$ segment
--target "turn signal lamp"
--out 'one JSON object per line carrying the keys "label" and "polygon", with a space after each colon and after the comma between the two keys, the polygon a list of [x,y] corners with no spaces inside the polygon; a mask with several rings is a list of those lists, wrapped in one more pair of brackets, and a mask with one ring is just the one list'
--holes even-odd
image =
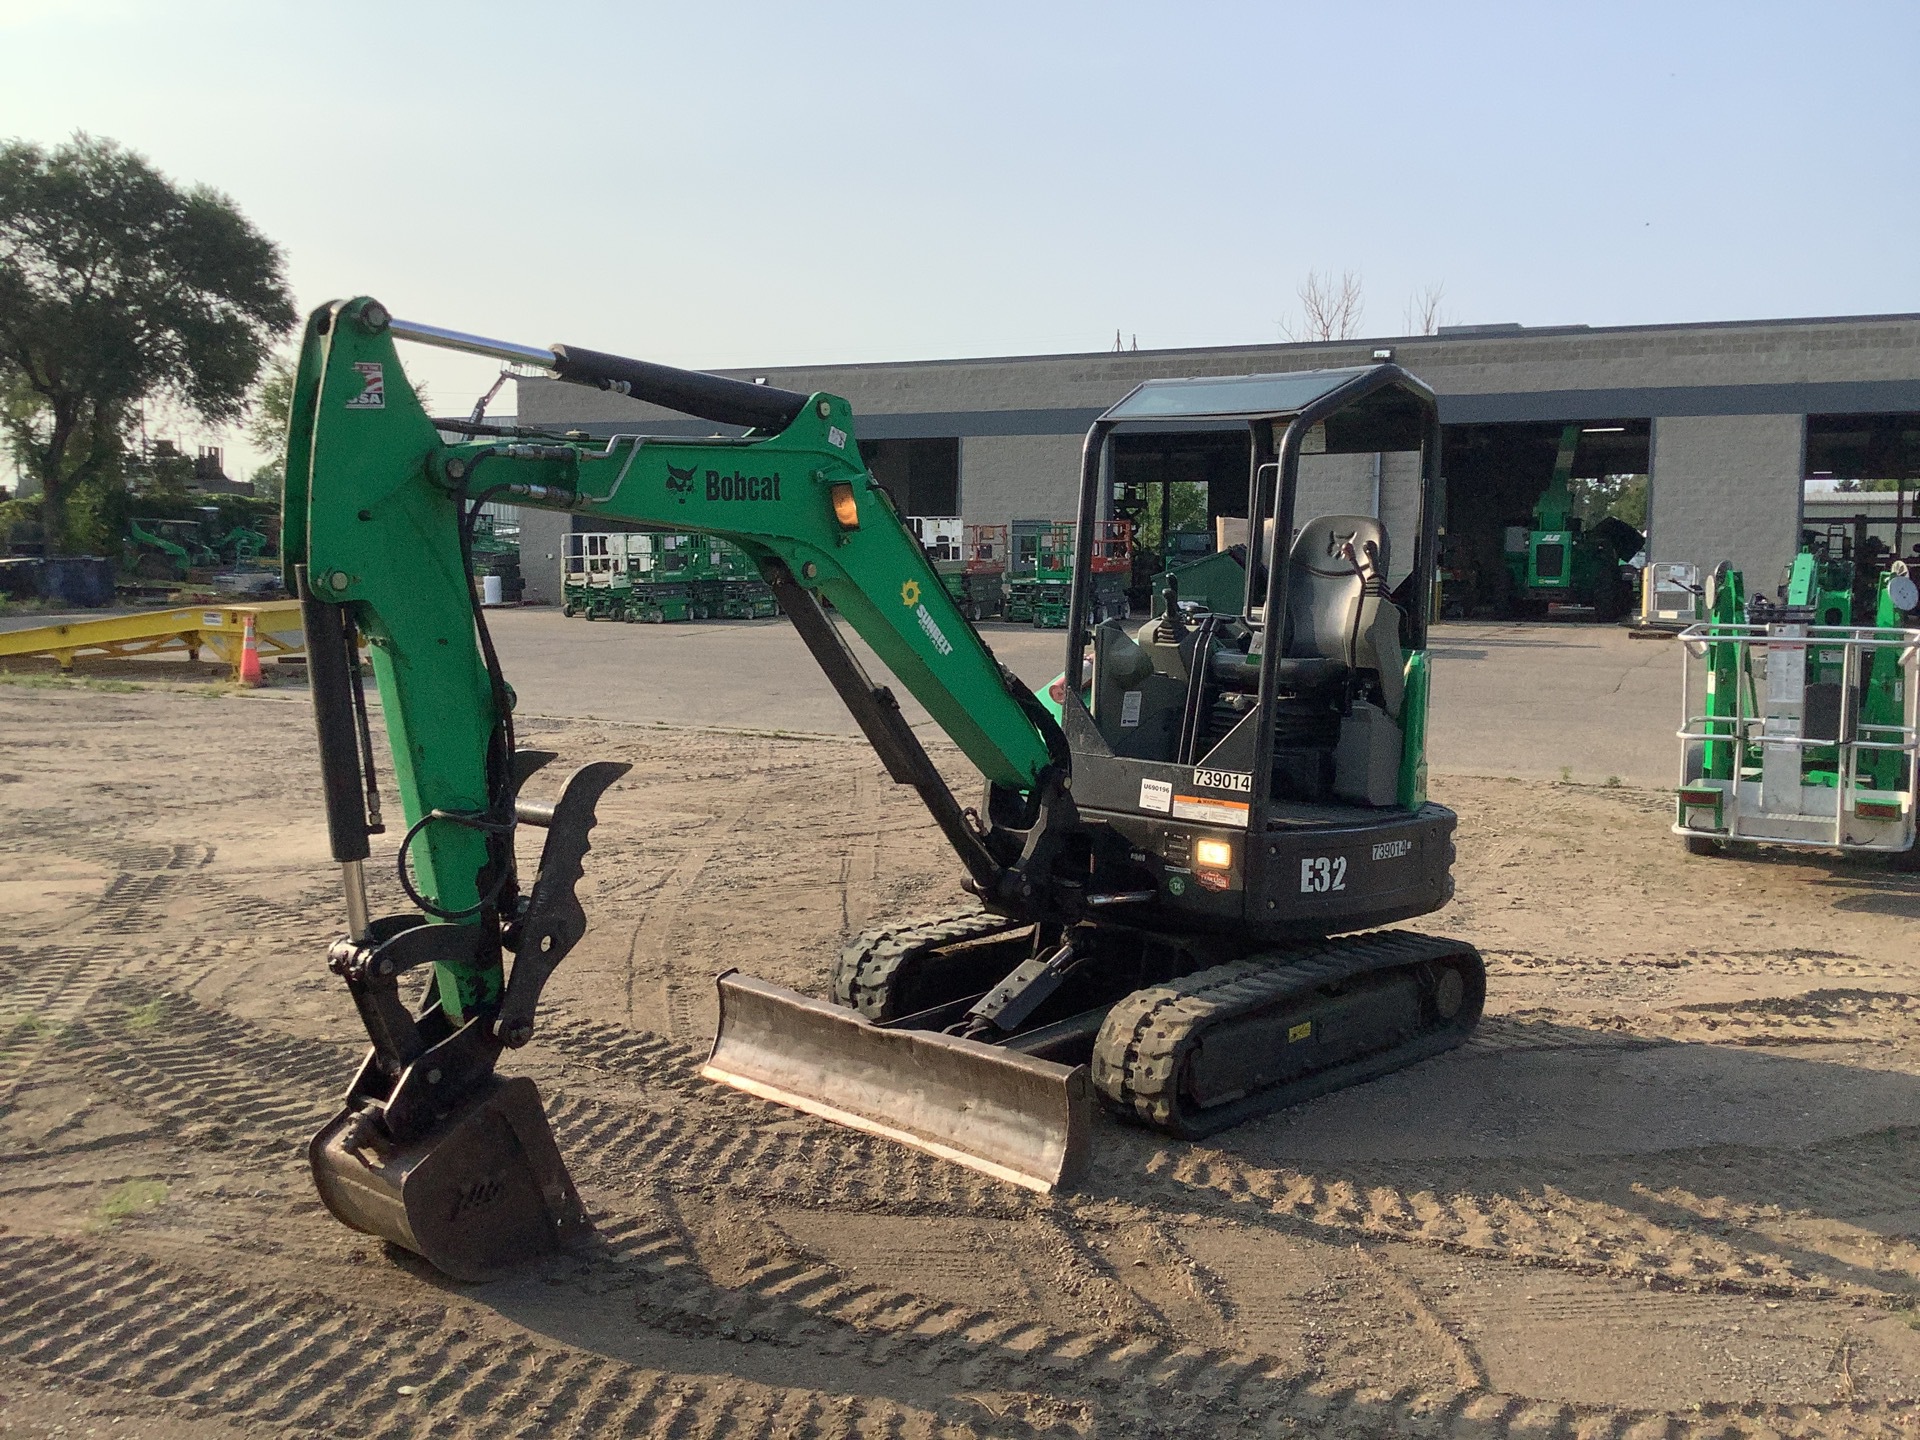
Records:
{"label": "turn signal lamp", "polygon": [[1211,839],[1200,839],[1195,842],[1193,856],[1195,865],[1217,868],[1230,868],[1232,861],[1232,848],[1229,842]]}
{"label": "turn signal lamp", "polygon": [[854,530],[860,527],[858,511],[851,482],[836,482],[830,486],[830,496],[835,518],[842,529]]}

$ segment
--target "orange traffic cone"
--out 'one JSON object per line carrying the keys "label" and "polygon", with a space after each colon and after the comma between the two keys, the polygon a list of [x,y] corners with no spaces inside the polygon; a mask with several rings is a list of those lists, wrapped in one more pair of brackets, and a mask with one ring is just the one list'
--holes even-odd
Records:
{"label": "orange traffic cone", "polygon": [[245,614],[243,638],[238,674],[239,684],[257,687],[265,685],[259,657],[255,617],[253,612],[249,611]]}

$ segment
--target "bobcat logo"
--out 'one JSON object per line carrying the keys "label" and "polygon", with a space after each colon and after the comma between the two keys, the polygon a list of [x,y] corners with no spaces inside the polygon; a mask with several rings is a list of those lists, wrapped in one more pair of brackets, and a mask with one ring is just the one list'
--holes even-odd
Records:
{"label": "bobcat logo", "polygon": [[693,493],[697,466],[680,469],[667,464],[667,472],[666,489],[678,498],[679,503],[684,504],[688,495]]}

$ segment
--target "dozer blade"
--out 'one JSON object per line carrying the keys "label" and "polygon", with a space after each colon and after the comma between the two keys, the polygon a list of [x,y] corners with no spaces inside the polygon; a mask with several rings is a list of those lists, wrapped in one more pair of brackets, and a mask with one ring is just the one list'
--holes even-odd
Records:
{"label": "dozer blade", "polygon": [[587,1220],[547,1122],[534,1082],[524,1077],[490,1078],[472,1100],[425,1137],[406,1143],[395,1142],[372,1110],[349,1106],[318,1133],[309,1145],[309,1161],[323,1202],[341,1222],[412,1251],[452,1278],[475,1282],[495,1278],[526,1260],[555,1251],[586,1230]]}
{"label": "dozer blade", "polygon": [[1071,1067],[937,1032],[879,1027],[854,1011],[732,971],[718,977],[720,1020],[703,1077],[906,1145],[1042,1193],[1077,1183],[1088,1169],[1092,1095],[1087,1066]]}

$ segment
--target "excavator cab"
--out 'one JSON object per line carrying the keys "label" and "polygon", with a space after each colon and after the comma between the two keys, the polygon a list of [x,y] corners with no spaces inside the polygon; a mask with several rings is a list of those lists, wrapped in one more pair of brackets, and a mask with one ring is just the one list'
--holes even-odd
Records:
{"label": "excavator cab", "polygon": [[[1438,524],[1437,424],[1430,394],[1397,365],[1143,384],[1097,421],[1087,445],[1081,507],[1098,509],[1107,451],[1133,429],[1244,424],[1250,465],[1240,519],[1251,536],[1245,586],[1234,608],[1216,612],[1172,599],[1150,620],[1077,625],[1065,672],[1089,677],[1078,694],[1061,693],[1061,724],[1072,752],[1079,812],[1124,837],[1155,894],[1156,923],[1238,927],[1272,939],[1324,934],[1425,914],[1448,899],[1450,814],[1425,804],[1426,639]],[[1302,861],[1316,874],[1323,859],[1341,882],[1324,890],[1301,887]],[[1330,830],[1374,836],[1364,849],[1325,845]],[[1232,854],[1229,866],[1190,864],[1197,839],[1209,855]],[[1374,843],[1396,863],[1374,862]]]}
{"label": "excavator cab", "polygon": [[[1198,1136],[1456,1046],[1478,1021],[1485,971],[1471,946],[1406,932],[1343,937],[1437,910],[1451,899],[1454,814],[1426,800],[1427,643],[1441,501],[1438,413],[1430,390],[1397,365],[1349,369],[1143,383],[1095,422],[1084,447],[1077,532],[1080,538],[1062,678],[1046,689],[1072,787],[1024,813],[992,785],[981,813],[1030,860],[1052,846],[1047,869],[1029,863],[1023,882],[1045,897],[982,893],[987,908],[856,936],[835,968],[832,1006],[731,975],[720,979],[722,1018],[708,1076],[1043,1189],[1074,1182],[1087,1159],[1090,1105],[1184,1136]],[[1129,435],[1203,428],[1245,432],[1246,485],[1209,508],[1254,536],[1237,605],[1214,611],[1166,594],[1147,620],[1096,617],[1086,549],[1112,502],[1113,447]]]}

